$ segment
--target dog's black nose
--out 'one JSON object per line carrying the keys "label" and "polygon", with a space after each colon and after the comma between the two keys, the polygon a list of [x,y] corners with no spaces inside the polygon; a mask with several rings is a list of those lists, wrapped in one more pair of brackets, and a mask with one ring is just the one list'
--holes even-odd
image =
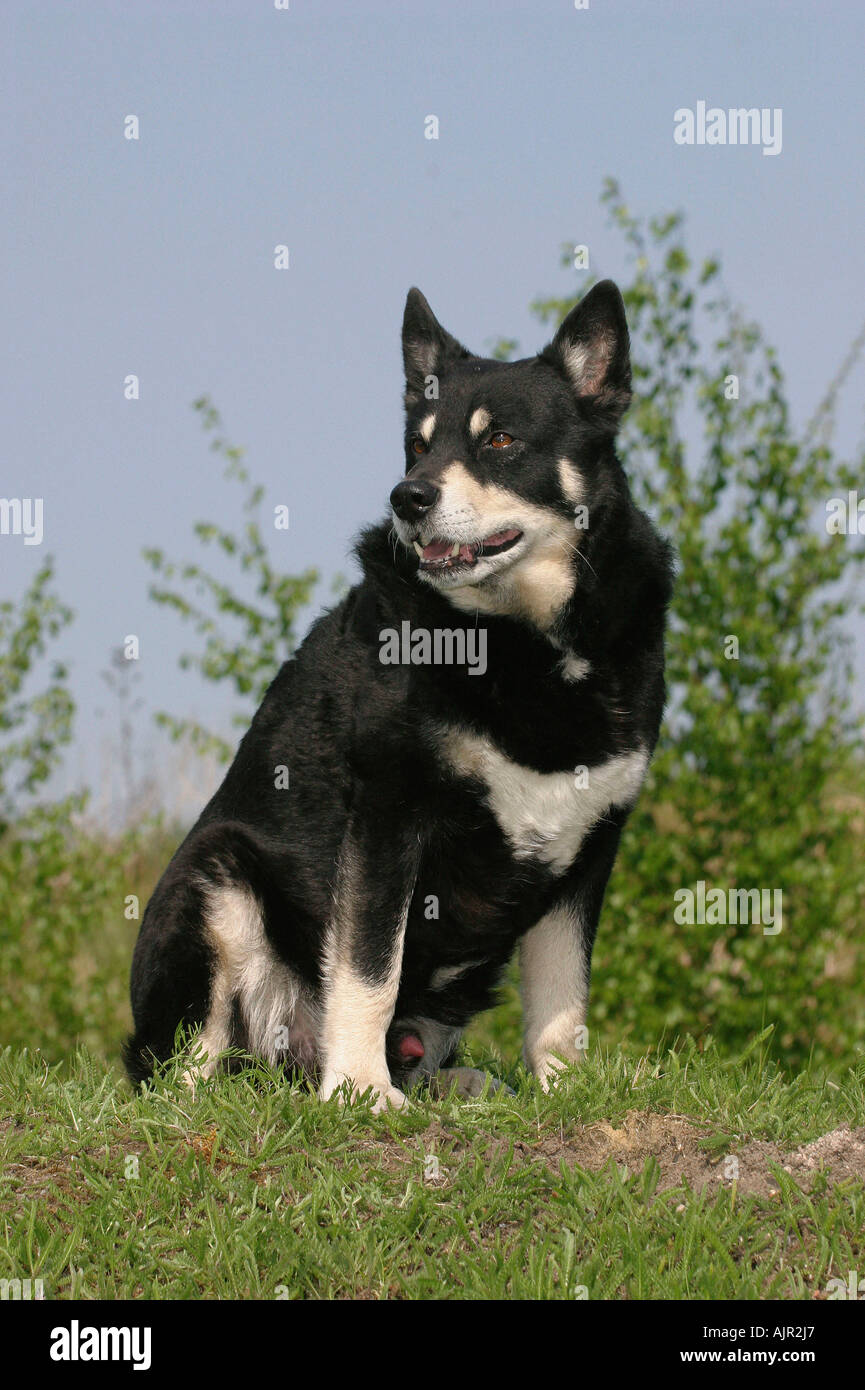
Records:
{"label": "dog's black nose", "polygon": [[418,520],[435,505],[440,495],[438,487],[429,481],[405,479],[395,486],[390,496],[390,503],[399,519],[409,522]]}

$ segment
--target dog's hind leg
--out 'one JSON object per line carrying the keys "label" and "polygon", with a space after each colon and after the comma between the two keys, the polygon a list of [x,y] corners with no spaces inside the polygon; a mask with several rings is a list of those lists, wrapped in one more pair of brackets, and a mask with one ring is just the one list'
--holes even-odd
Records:
{"label": "dog's hind leg", "polygon": [[201,1058],[190,1071],[187,1079],[212,1075],[221,1054],[233,1044],[241,1044],[252,1054],[274,1065],[286,1059],[300,1064],[307,1070],[315,1069],[317,1016],[313,1003],[302,991],[298,976],[277,956],[265,933],[262,905],[246,883],[207,884],[204,929],[214,955],[208,1012],[196,1049]]}
{"label": "dog's hind leg", "polygon": [[192,1044],[189,1061],[181,1079],[194,1091],[196,1082],[214,1076],[221,1057],[231,1047],[234,1010],[234,993],[229,962],[225,958],[225,953],[213,942],[214,948],[214,958],[207,1011],[201,1030]]}
{"label": "dog's hind leg", "polygon": [[[274,1064],[287,1060],[315,1065],[317,1017],[314,1001],[304,997],[301,1036],[295,1023],[302,992],[297,976],[276,954],[266,934],[262,904],[249,882],[249,867],[255,868],[254,853],[234,827],[216,826],[191,845],[188,854],[175,861],[148,906],[133,961],[132,998],[136,1030],[126,1049],[127,1068],[134,1082],[151,1075],[154,1061],[166,1060],[173,1054],[178,1024],[201,1029],[192,1044],[184,1078],[189,1084],[213,1074],[225,1050],[237,1045]],[[245,852],[247,864],[238,862]]]}
{"label": "dog's hind leg", "polygon": [[176,1033],[180,1025],[190,1029],[206,1026],[210,1005],[214,957],[203,928],[204,900],[201,888],[186,876],[175,875],[159,884],[146,910],[133,959],[130,985],[135,1030],[123,1050],[127,1070],[133,1084],[149,1079],[156,1064],[167,1060],[174,1054]]}

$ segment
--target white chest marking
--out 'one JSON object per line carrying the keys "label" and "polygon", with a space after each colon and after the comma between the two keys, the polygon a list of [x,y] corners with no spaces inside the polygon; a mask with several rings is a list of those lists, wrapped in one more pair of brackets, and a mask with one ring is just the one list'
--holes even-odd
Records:
{"label": "white chest marking", "polygon": [[576,683],[586,679],[591,672],[591,664],[586,658],[568,653],[562,659],[559,666],[561,676],[566,683]]}
{"label": "white chest marking", "polygon": [[479,779],[486,788],[486,801],[518,859],[539,859],[561,874],[571,865],[587,833],[611,808],[631,805],[637,797],[649,761],[645,748],[611,758],[579,775],[570,771],[545,774],[511,761],[487,738],[459,729],[448,729],[444,739],[445,758],[452,769],[461,774]]}

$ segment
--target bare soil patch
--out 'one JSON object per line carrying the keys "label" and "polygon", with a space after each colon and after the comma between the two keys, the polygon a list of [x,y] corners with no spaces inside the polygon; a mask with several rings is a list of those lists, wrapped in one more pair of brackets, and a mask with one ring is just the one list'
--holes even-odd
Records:
{"label": "bare soil patch", "polygon": [[[801,1188],[809,1190],[817,1173],[823,1173],[833,1184],[855,1179],[865,1183],[865,1126],[852,1130],[846,1124],[810,1142],[788,1151],[780,1144],[759,1140],[740,1143],[731,1138],[728,1147],[705,1146],[710,1130],[683,1116],[630,1110],[617,1128],[605,1122],[579,1128],[564,1137],[547,1137],[536,1142],[496,1140],[487,1147],[484,1157],[490,1166],[513,1152],[513,1164],[541,1163],[551,1172],[558,1173],[562,1165],[597,1172],[614,1161],[630,1176],[642,1171],[648,1158],[656,1159],[660,1170],[657,1190],[661,1192],[685,1185],[697,1192],[706,1188],[731,1189],[735,1181],[739,1192],[770,1198],[779,1191],[779,1179],[772,1169],[774,1164],[790,1175]],[[370,1143],[385,1170],[393,1171],[418,1160],[419,1153],[439,1153],[443,1168],[458,1161],[468,1150],[438,1122],[426,1132],[400,1144],[390,1140],[382,1144]]]}
{"label": "bare soil patch", "polygon": [[630,1173],[641,1172],[647,1159],[654,1156],[660,1167],[659,1192],[685,1184],[695,1191],[713,1187],[730,1189],[735,1181],[740,1192],[770,1197],[778,1192],[778,1180],[770,1165],[778,1165],[805,1190],[809,1189],[816,1174],[822,1171],[832,1183],[855,1179],[865,1182],[865,1126],[852,1131],[847,1124],[789,1152],[776,1143],[760,1140],[739,1144],[732,1140],[726,1149],[704,1147],[708,1131],[682,1116],[630,1111],[617,1129],[605,1122],[590,1126],[563,1140],[545,1139],[537,1145],[525,1146],[525,1158],[534,1154],[558,1172],[561,1163],[597,1172],[614,1160]]}

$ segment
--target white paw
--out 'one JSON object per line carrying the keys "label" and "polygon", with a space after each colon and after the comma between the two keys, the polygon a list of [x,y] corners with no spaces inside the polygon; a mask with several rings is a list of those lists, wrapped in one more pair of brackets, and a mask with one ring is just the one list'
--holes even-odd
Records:
{"label": "white paw", "polygon": [[556,1065],[553,1060],[545,1065],[535,1073],[542,1090],[546,1093],[548,1093],[554,1090],[562,1076],[563,1070],[561,1064]]}
{"label": "white paw", "polygon": [[[319,1090],[319,1098],[324,1101],[330,1098],[343,1087],[344,1083],[350,1082],[350,1095],[355,1098],[372,1089],[372,1112],[377,1115],[389,1107],[397,1109],[402,1108],[409,1102],[402,1091],[392,1085],[389,1079],[365,1078],[349,1077],[345,1072],[333,1072],[325,1075]],[[344,1092],[340,1097],[340,1103],[345,1104]]]}
{"label": "white paw", "polygon": [[373,1102],[372,1111],[375,1114],[381,1113],[388,1108],[399,1109],[406,1107],[408,1103],[407,1096],[398,1088],[389,1084],[385,1090],[379,1090]]}
{"label": "white paw", "polygon": [[582,1059],[582,1053],[577,1053],[566,1060],[550,1052],[540,1057],[532,1066],[532,1070],[542,1089],[546,1092],[553,1090],[562,1078],[566,1076],[570,1067],[578,1064]]}

